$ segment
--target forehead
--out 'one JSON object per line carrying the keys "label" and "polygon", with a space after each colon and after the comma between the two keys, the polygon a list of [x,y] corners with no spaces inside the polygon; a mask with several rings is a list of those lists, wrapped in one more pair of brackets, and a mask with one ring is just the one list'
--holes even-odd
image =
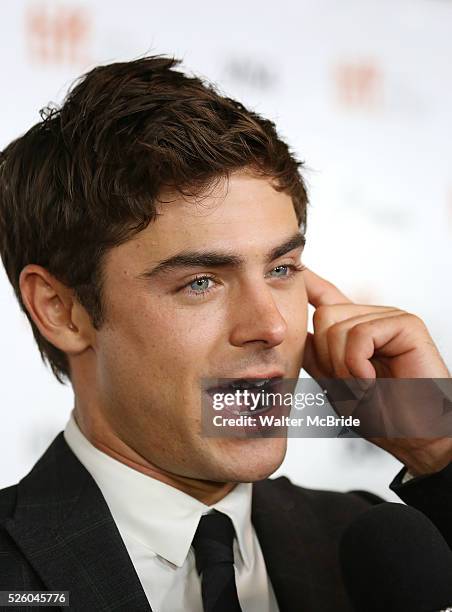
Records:
{"label": "forehead", "polygon": [[291,197],[285,193],[276,191],[269,179],[256,177],[246,172],[238,172],[231,175],[228,181],[223,180],[210,192],[199,197],[185,197],[172,193],[162,193],[160,197],[162,203],[157,206],[158,215],[156,220],[129,241],[112,250],[111,255],[112,261],[133,258],[137,264],[162,259],[183,250],[200,248],[216,250],[233,249],[251,257],[279,243],[297,230],[298,223]]}

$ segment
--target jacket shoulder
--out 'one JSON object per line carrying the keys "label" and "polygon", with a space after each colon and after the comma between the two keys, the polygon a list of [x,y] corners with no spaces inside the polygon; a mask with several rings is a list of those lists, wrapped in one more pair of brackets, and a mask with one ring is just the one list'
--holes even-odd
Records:
{"label": "jacket shoulder", "polygon": [[0,490],[0,522],[2,522],[6,519],[12,516],[14,509],[16,505],[17,493],[17,485],[12,485],[7,487]]}
{"label": "jacket shoulder", "polygon": [[385,500],[368,491],[357,490],[345,492],[308,488],[294,484],[286,475],[273,479],[268,479],[255,483],[256,495],[261,498],[276,498],[280,502],[289,503],[295,507],[302,508],[309,508],[319,520],[328,523],[343,524],[375,504],[383,503]]}
{"label": "jacket shoulder", "polygon": [[286,496],[308,500],[312,503],[319,504],[327,503],[332,501],[356,503],[363,503],[372,504],[383,503],[385,500],[372,492],[364,490],[355,490],[344,492],[329,490],[308,488],[295,484],[287,476],[282,476],[272,479],[266,479],[254,484],[263,488],[277,492]]}
{"label": "jacket shoulder", "polygon": [[13,516],[16,505],[17,493],[17,485],[13,485],[0,490],[0,590],[31,590],[42,589],[43,585],[34,572],[29,563],[23,555],[4,527],[4,523],[6,522]]}

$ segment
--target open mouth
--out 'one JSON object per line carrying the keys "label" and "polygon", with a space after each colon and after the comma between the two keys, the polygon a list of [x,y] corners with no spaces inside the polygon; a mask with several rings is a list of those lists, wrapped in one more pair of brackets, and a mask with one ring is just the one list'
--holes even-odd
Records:
{"label": "open mouth", "polygon": [[223,398],[225,402],[227,397],[235,399],[229,399],[229,403],[225,403],[224,409],[228,412],[243,415],[255,415],[268,410],[274,407],[274,403],[270,401],[269,393],[275,393],[279,391],[283,378],[279,376],[270,378],[255,378],[223,379],[219,380],[217,384],[206,389],[206,393],[212,398]]}

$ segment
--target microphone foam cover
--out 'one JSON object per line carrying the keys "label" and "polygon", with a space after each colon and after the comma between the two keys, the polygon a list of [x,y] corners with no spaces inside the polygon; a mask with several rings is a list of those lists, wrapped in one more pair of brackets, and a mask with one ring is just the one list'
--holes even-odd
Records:
{"label": "microphone foam cover", "polygon": [[434,524],[421,512],[411,507],[396,503],[383,503],[373,507],[359,516],[345,531],[339,544],[339,557],[345,586],[355,609],[360,612],[390,612],[394,611],[431,612],[452,606],[452,551]]}

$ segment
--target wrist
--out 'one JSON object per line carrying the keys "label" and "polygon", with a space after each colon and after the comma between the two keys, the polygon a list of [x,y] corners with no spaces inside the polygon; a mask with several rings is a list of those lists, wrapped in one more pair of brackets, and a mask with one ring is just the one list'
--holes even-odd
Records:
{"label": "wrist", "polygon": [[439,472],[452,462],[452,438],[439,438],[441,439],[421,440],[413,440],[414,443],[410,449],[405,449],[398,458],[403,462],[410,474],[414,477],[429,475]]}

